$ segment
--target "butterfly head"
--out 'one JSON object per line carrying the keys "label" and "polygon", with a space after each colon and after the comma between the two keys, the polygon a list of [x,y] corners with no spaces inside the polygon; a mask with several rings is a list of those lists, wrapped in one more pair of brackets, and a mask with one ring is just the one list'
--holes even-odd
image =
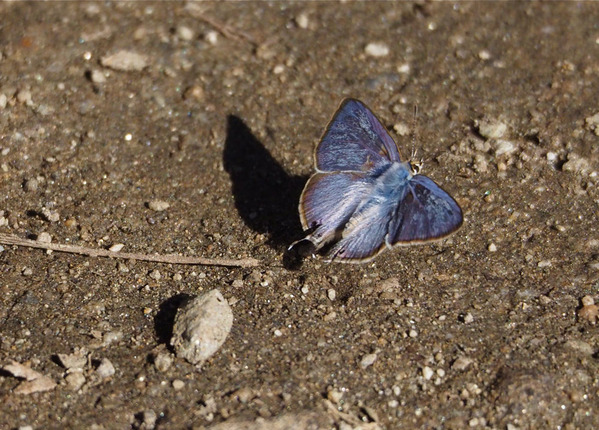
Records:
{"label": "butterfly head", "polygon": [[422,169],[423,165],[424,165],[423,160],[417,160],[415,161],[410,161],[409,164],[410,170],[412,175],[414,176],[419,174]]}
{"label": "butterfly head", "polygon": [[418,175],[422,169],[424,164],[424,159],[422,158],[416,158],[417,156],[416,150],[413,147],[412,152],[412,153],[408,162],[410,169],[412,175]]}

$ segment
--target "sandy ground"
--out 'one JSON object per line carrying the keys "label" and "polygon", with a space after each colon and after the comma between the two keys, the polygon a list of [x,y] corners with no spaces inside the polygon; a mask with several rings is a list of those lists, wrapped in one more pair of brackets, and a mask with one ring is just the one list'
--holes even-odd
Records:
{"label": "sandy ground", "polygon": [[[428,428],[599,428],[599,337],[592,299],[599,299],[599,145],[599,5],[591,3],[437,2],[363,4],[350,2],[204,4],[99,2],[95,3],[0,3],[0,232],[32,239],[47,232],[53,242],[105,249],[121,242],[129,252],[260,259],[256,268],[186,266],[96,258],[4,245],[0,254],[0,366],[15,361],[45,376],[47,391],[23,393],[23,380],[0,370],[0,428],[247,428]],[[363,265],[328,264],[319,259],[299,259],[285,252],[288,245],[303,235],[297,211],[298,195],[313,169],[312,150],[341,99],[350,96],[364,100],[381,119],[407,157],[415,134],[425,173],[451,193],[465,210],[462,230],[441,243],[390,251]],[[176,311],[184,299],[218,287],[233,309],[234,325],[223,347],[199,369],[174,354],[168,345]],[[117,65],[110,56],[122,50],[132,62]],[[67,369],[58,354],[84,358]],[[151,201],[168,202],[167,210],[151,210]]]}

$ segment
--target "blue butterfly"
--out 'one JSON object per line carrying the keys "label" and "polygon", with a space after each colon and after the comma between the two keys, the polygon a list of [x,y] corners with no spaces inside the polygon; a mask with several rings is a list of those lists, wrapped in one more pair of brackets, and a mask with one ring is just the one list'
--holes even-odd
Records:
{"label": "blue butterfly", "polygon": [[419,174],[421,163],[408,161],[402,162],[396,144],[376,116],[359,100],[345,98],[329,123],[315,151],[316,171],[307,182],[300,198],[299,212],[303,229],[312,231],[301,241],[310,241],[316,250],[324,249],[328,260],[353,263],[369,261],[385,249],[401,245],[419,244],[444,238],[458,229],[463,221],[462,211],[456,201],[428,177]]}

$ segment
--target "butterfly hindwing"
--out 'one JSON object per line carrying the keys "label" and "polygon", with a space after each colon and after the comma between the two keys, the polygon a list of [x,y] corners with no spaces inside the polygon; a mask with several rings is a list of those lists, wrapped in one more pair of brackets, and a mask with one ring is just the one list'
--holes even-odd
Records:
{"label": "butterfly hindwing", "polygon": [[397,146],[384,127],[376,117],[362,102],[352,99],[345,99],[329,123],[320,143],[317,147],[315,156],[317,170],[321,172],[348,171],[365,171],[390,161],[401,162]]}
{"label": "butterfly hindwing", "polygon": [[420,243],[442,238],[457,230],[461,226],[463,219],[462,212],[459,206],[451,196],[437,185],[434,181],[424,175],[414,175],[408,184],[408,191],[400,203],[392,224],[390,226],[387,241],[388,245],[412,243]]}
{"label": "butterfly hindwing", "polygon": [[305,187],[300,199],[300,218],[304,229],[315,228],[314,232],[308,237],[318,248],[327,241],[333,238],[336,233],[349,219],[359,204],[369,192],[372,187],[372,183],[366,179],[364,174],[344,172],[338,173],[316,173],[309,180]]}
{"label": "butterfly hindwing", "polygon": [[332,248],[328,254],[329,259],[345,262],[368,261],[379,253],[385,246],[385,239],[388,233],[388,228],[391,223],[398,204],[397,200],[382,199],[378,196],[374,194],[370,194],[356,210],[350,219],[344,227],[341,238]]}

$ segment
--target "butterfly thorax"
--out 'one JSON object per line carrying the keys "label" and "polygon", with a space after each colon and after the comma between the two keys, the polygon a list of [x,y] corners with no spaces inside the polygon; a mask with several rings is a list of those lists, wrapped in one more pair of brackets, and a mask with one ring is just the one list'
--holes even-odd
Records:
{"label": "butterfly thorax", "polygon": [[405,186],[411,179],[414,175],[414,170],[409,162],[391,162],[377,174],[375,174],[373,192],[373,196],[377,196],[386,197],[391,195],[395,196],[398,191],[405,191]]}

